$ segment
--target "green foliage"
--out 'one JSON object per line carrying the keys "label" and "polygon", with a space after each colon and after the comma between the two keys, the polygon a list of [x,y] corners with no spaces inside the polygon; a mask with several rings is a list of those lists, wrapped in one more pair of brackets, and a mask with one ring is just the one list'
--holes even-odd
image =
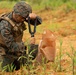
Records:
{"label": "green foliage", "polygon": [[13,8],[13,7],[15,3],[14,1],[10,2],[12,1],[0,1],[0,8],[3,8],[1,9],[6,8],[11,8],[9,9]]}
{"label": "green foliage", "polygon": [[53,31],[57,31],[60,27],[61,29],[61,25],[56,23],[52,23],[51,25],[48,25],[48,29],[52,30]]}
{"label": "green foliage", "polygon": [[9,65],[4,66],[2,71],[6,71],[11,72],[15,71],[16,68],[13,64],[9,64]]}
{"label": "green foliage", "polygon": [[60,46],[59,50],[59,54],[56,60],[57,64],[57,71],[62,72],[63,68],[62,69],[61,61],[63,56],[62,51],[63,50],[62,47],[63,42],[61,38],[59,40]]}
{"label": "green foliage", "polygon": [[71,63],[72,67],[72,75],[75,75],[75,71],[76,61],[76,52],[73,46],[71,44],[70,47],[71,45],[72,55],[68,54],[70,53],[66,53],[71,59],[72,61],[72,65]]}
{"label": "green foliage", "polygon": [[73,0],[0,0],[0,8],[12,8],[16,2],[21,1],[26,1],[27,2],[31,5],[34,10],[39,10],[47,8],[49,8],[53,10],[57,9],[58,7],[63,5],[64,4],[68,5],[67,6],[66,12],[67,11],[70,9],[76,9],[76,2]]}
{"label": "green foliage", "polygon": [[20,0],[0,0],[1,1],[22,1]]}
{"label": "green foliage", "polygon": [[39,4],[43,1],[39,0],[26,0],[28,1],[33,4],[33,3],[36,4],[41,5]]}

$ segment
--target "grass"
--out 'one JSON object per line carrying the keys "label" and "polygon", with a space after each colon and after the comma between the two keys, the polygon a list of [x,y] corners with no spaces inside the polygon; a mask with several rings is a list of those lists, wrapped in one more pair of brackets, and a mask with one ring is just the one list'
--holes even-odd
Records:
{"label": "grass", "polygon": [[[31,0],[33,1],[29,0],[26,0],[26,2],[27,2],[32,6],[33,10],[40,10],[46,8],[50,8],[52,10],[59,8],[57,7],[64,5],[62,4],[66,4],[69,9],[65,10],[68,11],[70,9],[76,9],[76,2],[73,0]],[[1,9],[6,8],[12,9],[14,5],[17,1],[0,1],[0,8],[3,8]],[[10,6],[10,4],[11,4],[11,5]]]}
{"label": "grass", "polygon": [[[52,63],[47,66],[48,65],[44,63],[44,58],[41,66],[40,65],[38,66],[32,65],[34,64],[29,64],[28,68],[28,70],[26,66],[22,66],[20,70],[22,70],[19,72],[21,73],[17,75],[25,75],[23,74],[28,75],[32,75],[36,74],[41,75],[47,75],[45,74],[49,75],[52,74],[56,72],[60,72],[58,71],[62,72],[66,72],[68,75],[68,72],[67,72],[61,68],[64,67],[61,63],[62,57],[62,56],[65,57],[62,55],[65,55],[61,52],[63,52],[63,48],[62,44],[64,43],[62,39],[60,39],[59,42],[60,43],[59,46],[59,52],[58,59],[54,60],[56,61]],[[71,58],[72,62],[71,64],[67,63],[70,65],[73,65],[69,68],[71,68],[71,70],[69,69],[71,72],[72,70],[72,75],[75,75],[75,69],[74,69],[76,62],[75,57],[76,59],[76,51],[75,51],[73,46],[71,46],[71,49],[73,53],[72,54],[71,56],[67,51],[67,55]],[[10,73],[12,71],[13,65],[11,65],[11,67],[9,69]],[[65,69],[67,70],[69,66]],[[7,74],[2,73],[5,75]],[[66,61],[67,61],[67,60],[66,59]],[[39,66],[40,66],[40,67],[39,68]],[[41,70],[41,71],[40,72],[40,70]],[[47,70],[48,70],[48,71],[47,72]],[[12,72],[12,74],[13,74],[13,73]]]}
{"label": "grass", "polygon": [[[63,52],[63,46],[62,45],[64,43],[62,39],[59,40],[59,42],[60,44],[59,44],[59,55],[58,55],[58,59],[55,60],[55,62],[51,63],[48,65],[44,63],[44,58],[43,59],[42,65],[36,66],[32,64],[29,64],[28,68],[26,66],[22,66],[18,75],[24,75],[25,74],[25,75],[35,75],[36,73],[37,75],[49,75],[55,73],[55,72],[63,72],[65,73],[68,74],[68,72],[65,71],[65,70],[64,71],[62,67],[65,67],[61,64],[62,56],[65,57],[63,56],[64,54],[62,53]],[[69,66],[65,69],[69,71],[69,70],[72,71],[72,75],[75,75],[75,70],[74,68],[76,63],[76,60],[75,59],[76,56],[75,56],[76,55],[76,51],[75,51],[73,46],[71,46],[71,50],[72,50],[72,52],[74,52],[72,53],[72,56],[67,52],[67,54],[69,57],[72,58],[72,63],[70,64],[68,63],[69,65],[73,65],[70,67],[71,68],[71,70],[70,69],[68,70]],[[10,73],[12,71],[13,65],[11,65],[11,68],[9,68]],[[6,73],[3,73],[3,75],[6,75]],[[12,75],[13,73],[9,74]],[[39,67],[39,66],[41,66]],[[74,54],[73,53],[74,53]],[[66,60],[67,61],[67,60]],[[61,74],[60,74],[61,75]],[[64,75],[65,75],[65,74]]]}
{"label": "grass", "polygon": [[[44,64],[44,60],[42,64],[42,65],[37,66],[29,64],[31,65],[27,66],[31,69],[29,71],[29,68],[28,70],[26,66],[22,66],[20,70],[20,74],[16,74],[19,75],[25,75],[23,74],[28,75],[37,75],[35,74],[41,75],[45,75],[45,74],[49,75],[57,72],[60,71],[62,72],[62,70],[68,74],[67,75],[69,74],[67,73],[69,72],[71,71],[70,68],[72,69],[72,75],[75,75],[76,74],[75,70],[76,62],[76,52],[73,46],[71,46],[71,50],[74,51],[75,54],[72,53],[72,57],[67,51],[66,55],[70,57],[72,62],[73,63],[69,64],[66,59],[67,64],[72,65],[71,67],[67,67],[66,70],[69,70],[68,71],[68,72],[65,71],[65,70],[61,69],[63,68],[66,64],[63,66],[61,63],[62,56],[65,57],[62,55],[65,55],[61,52],[63,52],[63,48],[62,43],[63,43],[65,42],[61,42],[64,40],[60,40],[59,43],[60,44],[58,49],[59,49],[60,56],[59,54],[58,57],[56,56],[57,59],[56,59],[54,63],[51,63],[51,64],[47,66],[47,64]],[[70,12],[71,9],[76,9],[76,3],[71,1],[72,0],[68,1],[70,0],[41,0],[43,1],[38,4],[36,3],[33,4],[31,1],[30,5],[31,4],[33,8],[33,10],[41,10],[45,8],[50,8],[52,10],[57,10],[57,6],[58,7],[64,4],[64,2],[67,6],[67,8],[63,10],[67,13]],[[42,25],[41,25],[37,27],[37,31],[38,33],[42,33],[44,29],[49,29],[53,31],[57,31],[62,27],[66,27],[64,25],[57,23],[54,22],[54,19],[52,23],[49,23],[43,22]],[[0,1],[0,7],[1,9],[5,8],[12,9],[13,5],[17,2],[12,1],[14,2],[1,1],[3,2]],[[75,24],[72,26],[70,27],[75,30],[76,30],[76,28]],[[65,31],[65,35],[68,35],[66,33],[70,32],[69,31],[68,32],[66,28],[64,29]],[[10,72],[12,70],[13,66],[10,68],[9,67]],[[47,72],[46,71],[47,69],[51,70]],[[3,74],[3,75],[7,75],[5,74],[7,73]],[[31,0],[26,0],[29,1]],[[10,5],[11,3],[11,7]],[[70,22],[69,23],[70,25]]]}
{"label": "grass", "polygon": [[71,55],[67,53],[67,55],[71,58],[72,64],[71,63],[72,67],[72,75],[75,75],[76,71],[75,69],[76,63],[76,52],[73,46],[71,45],[72,54]]}
{"label": "grass", "polygon": [[0,1],[0,8],[3,9],[7,8],[8,9],[12,9],[14,5],[16,2],[12,1],[13,2],[9,1]]}
{"label": "grass", "polygon": [[49,29],[53,31],[58,31],[62,26],[60,24],[56,23],[51,23],[53,24],[48,25],[48,29]]}
{"label": "grass", "polygon": [[[68,11],[69,9],[76,9],[76,2],[72,0],[41,0],[41,1],[39,0],[40,2],[38,3],[36,0],[33,0],[33,1],[29,0],[30,1],[32,2],[30,3],[32,6],[34,10],[39,10],[39,9],[46,9],[46,8],[50,8],[51,10],[57,10],[58,7],[62,6],[63,4],[66,4],[67,8],[70,8],[65,11]],[[35,3],[34,5],[33,3]],[[28,1],[28,0],[27,0]]]}
{"label": "grass", "polygon": [[48,29],[52,31],[58,31],[62,26],[63,28],[63,25],[56,23],[51,23],[53,24],[43,22],[40,26],[37,27],[37,32],[39,33],[43,33],[44,30]]}
{"label": "grass", "polygon": [[62,57],[62,46],[63,42],[60,38],[60,46],[59,57],[59,70],[61,73],[62,69],[61,63]]}

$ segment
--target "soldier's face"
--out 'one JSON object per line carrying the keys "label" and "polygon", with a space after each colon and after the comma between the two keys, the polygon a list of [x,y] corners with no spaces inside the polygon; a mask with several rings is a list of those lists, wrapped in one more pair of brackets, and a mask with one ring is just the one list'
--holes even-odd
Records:
{"label": "soldier's face", "polygon": [[21,16],[13,13],[13,19],[17,22],[23,22],[25,19]]}

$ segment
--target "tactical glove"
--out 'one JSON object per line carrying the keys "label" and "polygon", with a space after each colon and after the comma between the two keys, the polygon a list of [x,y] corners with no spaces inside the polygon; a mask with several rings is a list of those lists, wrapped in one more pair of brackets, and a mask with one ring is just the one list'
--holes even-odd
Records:
{"label": "tactical glove", "polygon": [[28,48],[28,52],[32,57],[31,58],[32,60],[35,59],[38,53],[38,45],[32,44],[27,45],[30,46]]}

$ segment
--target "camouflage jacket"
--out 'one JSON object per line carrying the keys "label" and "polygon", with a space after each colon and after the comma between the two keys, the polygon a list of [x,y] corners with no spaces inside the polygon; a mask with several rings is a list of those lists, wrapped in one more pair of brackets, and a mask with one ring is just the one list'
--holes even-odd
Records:
{"label": "camouflage jacket", "polygon": [[[12,26],[8,21],[3,19],[3,20],[0,21],[0,44],[1,44],[5,45],[8,49],[10,51],[11,50],[15,51],[18,50],[16,51],[20,50],[24,50],[25,48],[24,49],[24,44],[22,40],[23,35],[23,31],[26,30],[26,24],[25,26],[24,22],[20,23],[16,23],[13,19],[12,16],[12,12],[10,13],[7,15],[6,15],[15,25],[16,26]],[[41,24],[42,21],[41,18],[37,17],[37,25]],[[34,24],[34,20],[31,20],[30,23],[33,24]],[[25,21],[27,22],[26,19]]]}

